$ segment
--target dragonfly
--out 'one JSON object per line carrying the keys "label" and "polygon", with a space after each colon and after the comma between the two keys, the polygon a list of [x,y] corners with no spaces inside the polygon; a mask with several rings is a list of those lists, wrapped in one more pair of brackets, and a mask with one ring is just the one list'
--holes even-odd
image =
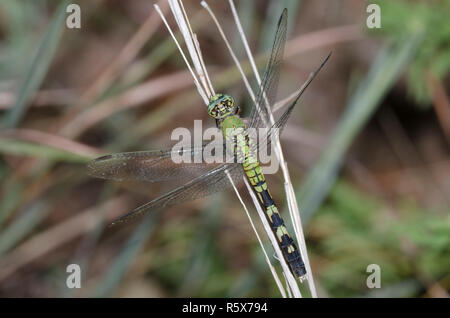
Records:
{"label": "dragonfly", "polygon": [[232,97],[226,94],[217,94],[211,96],[207,109],[208,113],[216,122],[217,128],[221,129],[226,141],[230,140],[229,129],[240,132],[233,140],[231,150],[240,160],[227,161],[223,163],[191,162],[174,163],[173,155],[187,155],[193,157],[204,152],[206,145],[194,147],[187,146],[177,150],[171,149],[152,151],[142,151],[111,154],[100,157],[88,163],[88,173],[95,177],[119,181],[135,180],[153,182],[189,179],[189,181],[169,192],[135,209],[116,220],[113,224],[119,223],[155,210],[204,197],[240,184],[246,178],[251,186],[276,238],[285,260],[294,276],[302,279],[307,273],[303,259],[292,237],[286,228],[285,223],[270,192],[259,162],[254,150],[264,143],[269,144],[276,133],[280,134],[300,97],[329,58],[330,53],[310,76],[279,118],[270,125],[264,138],[252,139],[247,132],[251,128],[267,128],[270,121],[270,105],[274,104],[283,54],[286,41],[287,21],[287,9],[284,10],[279,19],[269,60],[246,124],[240,116],[240,109]]}

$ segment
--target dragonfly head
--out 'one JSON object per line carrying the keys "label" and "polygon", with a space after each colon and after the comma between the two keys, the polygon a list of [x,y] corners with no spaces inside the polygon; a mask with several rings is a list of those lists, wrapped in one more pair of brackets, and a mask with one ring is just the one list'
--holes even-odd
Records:
{"label": "dragonfly head", "polygon": [[209,103],[208,108],[208,114],[212,117],[216,119],[222,119],[229,116],[237,113],[238,108],[235,104],[234,100],[231,96],[224,94],[217,94],[212,96]]}

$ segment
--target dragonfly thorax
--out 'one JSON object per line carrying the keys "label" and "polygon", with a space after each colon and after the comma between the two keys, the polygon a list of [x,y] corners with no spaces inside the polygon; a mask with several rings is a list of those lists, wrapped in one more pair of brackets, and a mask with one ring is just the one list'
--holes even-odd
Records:
{"label": "dragonfly thorax", "polygon": [[234,100],[231,96],[224,94],[217,94],[212,96],[209,103],[208,108],[208,114],[212,117],[216,119],[223,119],[229,116],[234,115],[238,112],[238,108],[235,104]]}

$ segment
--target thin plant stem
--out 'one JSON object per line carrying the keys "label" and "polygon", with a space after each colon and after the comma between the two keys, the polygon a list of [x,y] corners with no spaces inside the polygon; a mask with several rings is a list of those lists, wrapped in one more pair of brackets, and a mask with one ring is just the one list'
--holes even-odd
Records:
{"label": "thin plant stem", "polygon": [[[199,44],[196,35],[193,33],[188,21],[188,17],[180,0],[168,0],[170,8],[181,31],[184,37],[187,48],[192,62],[194,66],[195,72],[191,66],[180,45],[176,40],[171,29],[162,13],[160,11],[157,5],[154,6],[159,13],[175,42],[189,70],[193,77],[198,90],[206,105],[210,102],[208,96],[212,96],[214,91],[203,61]],[[264,213],[248,182],[244,176],[244,181],[246,184],[265,229],[275,250],[282,267],[284,276],[287,282],[289,295],[296,297],[301,297],[300,291],[294,277],[290,271]],[[266,252],[263,247],[263,253],[265,254],[266,260],[283,297],[287,296],[271,264]],[[228,176],[234,187],[240,201],[243,205],[252,226],[254,230],[258,240],[262,246],[259,236],[256,231],[247,208],[241,199],[232,181],[230,176]],[[220,25],[205,2],[201,2],[210,13],[218,26],[221,31]],[[246,78],[235,55],[232,53],[233,58],[244,78]],[[222,36],[231,53],[231,47],[222,30],[221,32]],[[251,88],[247,81],[247,87],[251,92]],[[253,94],[253,100],[256,99]]]}
{"label": "thin plant stem", "polygon": [[[312,297],[316,298],[317,294],[310,265],[305,242],[303,230],[301,224],[301,220],[300,215],[289,172],[283,153],[278,134],[277,133],[275,140],[275,150],[283,173],[285,190],[287,198],[288,207],[296,236],[299,243],[300,252],[304,261],[307,270],[308,284]],[[261,80],[254,59],[244,32],[238,15],[236,9],[232,0],[228,0],[240,35],[256,79],[259,85],[261,84]],[[267,104],[267,108],[271,125],[274,125],[274,120],[270,105]],[[311,74],[310,77],[305,83],[300,90],[301,92],[311,79]]]}
{"label": "thin plant stem", "polygon": [[[239,71],[246,87],[256,107],[262,107],[257,102],[253,91],[249,83],[241,66],[239,61],[236,56],[218,21],[216,17],[206,1],[202,1],[201,4],[208,12],[212,18],[216,25],[229,51],[229,52]],[[284,274],[293,278],[292,274],[289,270]],[[273,117],[269,111],[270,119],[273,126],[274,121]],[[251,64],[255,64],[253,57],[249,55],[249,60],[254,62]],[[287,281],[295,284],[295,278]],[[267,107],[269,109],[267,98],[265,98]],[[279,249],[278,244],[273,248]],[[278,159],[283,158],[282,156],[278,155]],[[279,147],[281,147],[278,140],[277,141]],[[270,125],[266,121],[266,126]],[[272,233],[271,229],[269,228],[270,233]],[[293,289],[295,287],[289,286]],[[298,286],[294,286],[297,288],[298,290]],[[278,153],[282,151],[277,151]],[[284,261],[284,258],[281,259]]]}
{"label": "thin plant stem", "polygon": [[266,260],[267,264],[268,264],[275,281],[281,293],[283,298],[286,298],[286,294],[273,265],[271,263],[263,244],[261,239],[258,233],[251,217],[248,210],[239,193],[228,171],[226,173],[240,202],[244,208],[252,228],[255,234],[260,245]]}
{"label": "thin plant stem", "polygon": [[155,4],[154,6],[157,11],[161,17],[169,32],[177,46],[183,58],[193,78],[198,91],[200,95],[206,104],[210,101],[209,100],[205,93],[203,88],[200,83],[192,69],[192,68],[184,53],[173,32],[166,20],[158,5]]}
{"label": "thin plant stem", "polygon": [[244,182],[250,194],[259,216],[267,233],[272,245],[274,248],[275,252],[283,270],[283,274],[287,280],[288,284],[287,283],[288,288],[287,289],[292,291],[295,297],[301,298],[301,294],[295,279],[290,270],[288,266],[278,245],[277,240],[266,218],[265,213],[262,209],[256,196],[246,178],[244,178]]}

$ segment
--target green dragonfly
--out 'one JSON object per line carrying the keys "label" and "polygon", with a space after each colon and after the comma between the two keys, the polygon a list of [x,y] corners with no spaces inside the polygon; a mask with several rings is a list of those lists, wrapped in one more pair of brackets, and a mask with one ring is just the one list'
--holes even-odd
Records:
{"label": "green dragonfly", "polygon": [[136,180],[154,182],[161,181],[180,180],[187,178],[192,179],[183,185],[137,208],[126,214],[113,223],[121,222],[156,209],[182,203],[189,200],[197,199],[228,188],[232,185],[230,179],[238,186],[246,177],[264,211],[286,261],[294,275],[301,278],[306,275],[305,265],[294,241],[286,229],[285,224],[270,193],[259,162],[254,150],[265,144],[270,144],[271,139],[283,129],[295,105],[304,91],[326,62],[330,55],[326,57],[320,66],[311,75],[298,94],[275,123],[269,127],[265,136],[257,141],[251,138],[248,132],[250,128],[258,128],[267,127],[269,120],[269,106],[274,104],[280,69],[286,39],[287,19],[287,12],[285,8],[279,20],[269,61],[246,126],[238,114],[240,110],[231,96],[224,94],[217,94],[210,97],[210,102],[207,109],[210,116],[216,120],[217,127],[221,129],[226,141],[230,141],[229,129],[240,132],[233,138],[231,150],[228,145],[224,148],[236,155],[232,162],[218,163],[193,163],[174,163],[173,155],[187,155],[193,158],[199,154],[205,155],[205,145],[198,147],[184,147],[180,150],[171,149],[155,151],[140,151],[106,155],[91,161],[88,165],[89,174],[96,177],[121,181],[126,180]]}

